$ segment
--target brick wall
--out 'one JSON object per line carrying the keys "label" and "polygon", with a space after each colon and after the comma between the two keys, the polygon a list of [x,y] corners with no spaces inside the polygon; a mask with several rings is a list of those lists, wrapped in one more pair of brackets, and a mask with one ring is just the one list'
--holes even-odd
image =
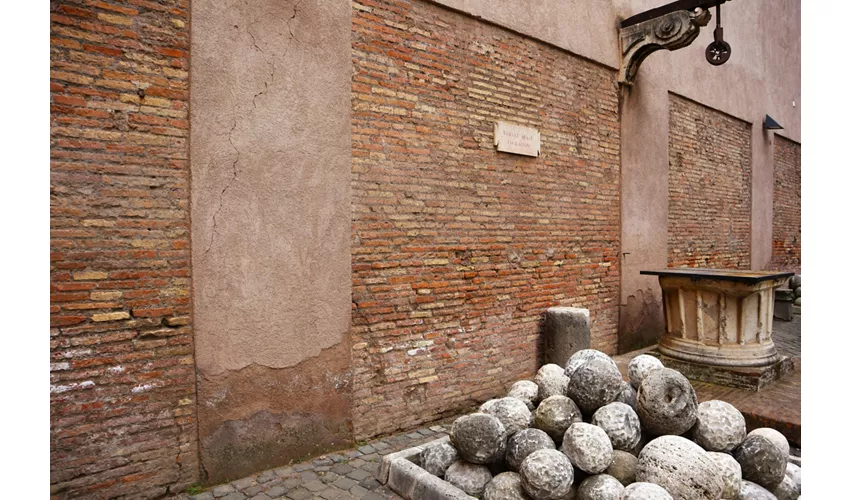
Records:
{"label": "brick wall", "polygon": [[51,489],[57,498],[156,497],[179,490],[197,480],[194,371],[190,301],[187,134],[188,62],[187,0],[159,1],[134,0],[120,1],[51,1],[51,416]]}
{"label": "brick wall", "polygon": [[801,269],[801,145],[775,134],[774,151],[773,217],[772,257],[770,265],[771,269],[779,269],[799,273]]}
{"label": "brick wall", "polygon": [[668,267],[697,267],[747,269],[750,265],[751,205],[751,131],[750,124],[670,93],[669,110],[669,195],[668,218]]}
{"label": "brick wall", "polygon": [[[541,362],[539,326],[545,308],[555,305],[583,306],[591,310],[593,346],[611,353],[616,349],[619,229],[619,133],[616,73],[551,47],[423,1],[359,0],[353,4],[352,186],[353,190],[352,255],[353,280],[352,359],[355,433],[359,438],[410,427],[471,406],[503,392],[511,382],[532,375]],[[537,159],[494,152],[493,125],[500,119],[540,128],[543,154]]]}

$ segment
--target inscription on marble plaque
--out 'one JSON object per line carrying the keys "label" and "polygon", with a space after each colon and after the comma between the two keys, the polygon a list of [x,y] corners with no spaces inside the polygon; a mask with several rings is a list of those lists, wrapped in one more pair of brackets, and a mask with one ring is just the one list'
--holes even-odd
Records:
{"label": "inscription on marble plaque", "polygon": [[494,141],[497,151],[529,156],[538,157],[540,153],[540,134],[538,130],[506,122],[499,121],[495,123],[494,136]]}

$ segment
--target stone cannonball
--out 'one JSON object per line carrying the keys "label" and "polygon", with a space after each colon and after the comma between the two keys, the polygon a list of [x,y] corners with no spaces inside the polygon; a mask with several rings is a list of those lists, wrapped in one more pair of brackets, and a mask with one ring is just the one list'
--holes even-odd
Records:
{"label": "stone cannonball", "polygon": [[572,465],[589,474],[599,474],[609,467],[613,459],[613,449],[610,439],[603,429],[598,426],[581,422],[574,424],[568,428],[564,435],[562,447],[562,451],[570,460]]}
{"label": "stone cannonball", "polygon": [[778,447],[787,461],[790,455],[790,445],[786,437],[778,431],[772,428],[763,427],[765,428],[758,428],[751,431],[747,436],[752,435],[760,435],[769,439]]}
{"label": "stone cannonball", "polygon": [[630,361],[628,367],[628,376],[630,383],[635,389],[639,388],[642,381],[648,373],[657,369],[665,368],[664,367],[660,360],[653,356],[644,354],[637,356]]}
{"label": "stone cannonball", "polygon": [[522,485],[527,494],[536,500],[558,500],[568,495],[574,478],[573,468],[568,458],[558,450],[544,449],[533,452],[521,464],[520,473]]}
{"label": "stone cannonball", "polygon": [[768,490],[753,482],[746,480],[742,480],[741,488],[735,500],[778,500],[776,496]]}
{"label": "stone cannonball", "polygon": [[583,363],[573,374],[570,381],[567,394],[579,407],[582,411],[589,415],[596,411],[597,409],[614,401],[619,393],[623,381],[619,371],[616,366],[604,360],[596,358]]}
{"label": "stone cannonball", "polygon": [[746,422],[740,411],[730,404],[719,400],[712,400],[699,403],[697,410],[697,420],[692,429],[694,441],[708,451],[730,452],[742,442],[746,436]]}
{"label": "stone cannonball", "polygon": [[723,489],[721,495],[722,500],[734,500],[738,494],[741,486],[742,474],[740,465],[730,454],[719,452],[707,452],[707,455],[713,460],[717,467],[717,473],[720,477],[723,483]]}
{"label": "stone cannonball", "polygon": [[789,281],[789,288],[793,289],[800,288],[801,286],[801,275],[798,274],[791,277]]}
{"label": "stone cannonball", "polygon": [[570,357],[565,366],[565,375],[571,378],[576,370],[587,361],[594,359],[599,359],[607,361],[616,368],[617,366],[611,357],[600,351],[593,349],[585,349],[576,352]]}
{"label": "stone cannonball", "polygon": [[535,411],[534,416],[534,426],[539,429],[545,431],[557,444],[562,441],[564,433],[568,427],[577,422],[582,422],[582,414],[575,402],[566,396],[551,396],[541,402]]}
{"label": "stone cannonball", "polygon": [[635,477],[638,461],[637,457],[625,451],[615,449],[612,454],[612,463],[605,471],[605,473],[617,479],[622,485],[627,486],[635,481]]}
{"label": "stone cannonball", "polygon": [[801,495],[801,468],[795,464],[789,462],[786,468],[785,476],[791,479],[794,485],[797,496]]}
{"label": "stone cannonball", "polygon": [[541,401],[553,395],[562,395],[566,396],[570,378],[565,375],[563,368],[555,364],[547,364],[540,368],[535,376],[534,381],[538,387],[538,396]]}
{"label": "stone cannonball", "polygon": [[661,486],[676,499],[691,500],[720,499],[723,488],[722,480],[717,476],[715,463],[700,446],[680,436],[666,435],[650,441],[639,454],[636,475],[637,482],[651,482]]}
{"label": "stone cannonball", "polygon": [[556,449],[556,445],[550,436],[542,430],[534,428],[530,428],[519,431],[508,439],[506,451],[506,462],[509,469],[513,471],[519,471],[523,460],[532,453],[541,449]]}
{"label": "stone cannonball", "polygon": [[507,397],[489,401],[480,407],[480,412],[492,415],[498,419],[503,425],[509,438],[518,431],[530,427],[533,421],[533,416],[531,412],[521,400],[511,397]]}
{"label": "stone cannonball", "polygon": [[468,415],[462,416],[453,423],[450,433],[450,439],[462,459],[475,464],[485,464],[497,462],[503,459],[507,440],[507,433],[504,427],[498,419],[492,415],[481,413],[475,413]]}
{"label": "stone cannonball", "polygon": [[731,453],[741,466],[743,479],[756,483],[768,490],[773,489],[780,484],[786,472],[787,460],[782,451],[771,439],[758,434],[751,434]]}
{"label": "stone cannonball", "polygon": [[530,411],[533,411],[536,405],[540,402],[540,398],[538,396],[538,388],[537,384],[529,380],[521,380],[513,384],[506,397],[513,397],[524,402]]}
{"label": "stone cannonball", "polygon": [[446,481],[462,490],[469,495],[480,498],[484,491],[486,486],[493,478],[491,473],[485,465],[474,464],[460,460],[451,465],[446,471],[445,476]]}
{"label": "stone cannonball", "polygon": [[624,488],[621,500],[673,500],[673,497],[662,487],[656,484],[644,482],[635,482]]}
{"label": "stone cannonball", "polygon": [[795,500],[799,498],[801,492],[796,486],[793,479],[786,474],[778,486],[770,491],[776,496],[777,500]]}
{"label": "stone cannonball", "polygon": [[617,402],[613,402],[598,409],[593,415],[591,423],[603,429],[610,439],[614,449],[627,451],[632,450],[636,447],[641,438],[640,422],[637,413],[629,406],[623,403]]}
{"label": "stone cannonball", "polygon": [[637,394],[635,389],[631,385],[631,384],[625,381],[622,381],[620,391],[615,399],[616,402],[620,402],[629,405],[632,409],[636,410],[637,406]]}
{"label": "stone cannonball", "polygon": [[643,426],[653,435],[679,435],[690,429],[697,420],[697,400],[695,391],[688,380],[677,371],[666,368],[661,368],[650,372],[643,380],[638,390],[637,401],[637,413]]}
{"label": "stone cannonball", "polygon": [[522,488],[520,475],[515,472],[504,472],[497,475],[489,482],[485,488],[483,496],[483,500],[531,500]]}
{"label": "stone cannonball", "polygon": [[460,459],[457,449],[449,443],[443,442],[426,448],[421,454],[420,457],[422,468],[431,474],[440,478],[444,477],[446,471],[450,465]]}
{"label": "stone cannonball", "polygon": [[615,478],[606,474],[600,474],[588,478],[582,482],[577,491],[577,500],[620,500],[625,487]]}

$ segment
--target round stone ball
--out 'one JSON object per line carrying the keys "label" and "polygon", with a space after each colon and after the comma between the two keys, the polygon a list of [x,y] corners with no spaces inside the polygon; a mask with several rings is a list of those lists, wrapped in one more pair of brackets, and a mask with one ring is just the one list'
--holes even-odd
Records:
{"label": "round stone ball", "polygon": [[640,440],[641,435],[640,422],[637,413],[629,406],[623,403],[617,402],[613,402],[598,409],[593,415],[591,423],[603,429],[610,439],[614,449],[628,451],[634,449]]}
{"label": "round stone ball", "polygon": [[449,466],[460,458],[456,448],[447,442],[443,442],[426,448],[422,453],[420,457],[422,468],[431,474],[440,478],[444,477],[445,473]]}
{"label": "round stone ball", "polygon": [[800,495],[800,491],[797,489],[793,479],[789,476],[785,475],[779,485],[772,490],[771,491],[778,500],[794,500],[798,499]]}
{"label": "round stone ball", "polygon": [[723,488],[722,482],[716,473],[716,465],[703,449],[696,444],[680,436],[666,435],[650,441],[643,449],[638,457],[636,476],[637,482],[651,482],[661,486],[676,499],[691,500],[720,499]]}
{"label": "round stone ball", "polygon": [[713,461],[716,465],[716,470],[723,483],[723,487],[721,495],[721,499],[735,499],[741,487],[742,475],[740,464],[729,454],[720,452],[707,452],[707,454]]}
{"label": "round stone ball", "polygon": [[609,467],[613,459],[613,448],[610,439],[603,429],[598,426],[581,422],[574,424],[568,428],[564,435],[562,447],[562,451],[570,460],[572,465],[589,474],[599,474]]}
{"label": "round stone ball", "polygon": [[622,495],[621,500],[673,500],[673,497],[662,487],[656,484],[644,482],[635,482],[625,487]]}
{"label": "round stone ball", "polygon": [[742,480],[741,488],[735,500],[778,500],[776,496],[768,490],[753,482],[746,480]]}
{"label": "round stone ball", "polygon": [[693,440],[707,451],[730,452],[742,442],[746,436],[746,421],[740,411],[730,404],[719,400],[710,400],[699,404],[697,410],[697,419],[692,429]]}
{"label": "round stone ball", "polygon": [[798,496],[801,494],[801,468],[795,464],[789,462],[786,468],[785,476],[790,478],[795,486],[795,490]]}
{"label": "round stone ball", "polygon": [[619,500],[624,490],[624,486],[615,478],[606,474],[600,474],[588,478],[582,482],[577,491],[577,500]]}
{"label": "round stone ball", "polygon": [[445,476],[446,481],[462,490],[468,495],[480,498],[484,491],[486,486],[493,478],[487,466],[483,465],[469,463],[463,460],[459,460],[451,465],[446,471]]}
{"label": "round stone ball", "polygon": [[630,383],[635,389],[639,388],[642,381],[648,373],[657,369],[665,368],[664,367],[660,360],[653,356],[644,354],[637,356],[630,361],[628,367],[628,376]]}
{"label": "round stone ball", "polygon": [[507,440],[507,432],[501,422],[494,416],[483,413],[475,413],[468,415],[462,416],[453,423],[450,433],[451,442],[457,450],[461,458],[471,463],[478,464],[494,463],[503,459]]}
{"label": "round stone ball", "polygon": [[768,490],[777,487],[785,475],[787,460],[782,451],[774,442],[760,434],[750,434],[744,440],[732,453],[734,457],[741,466],[743,479],[756,483]]}
{"label": "round stone ball", "polygon": [[622,485],[627,486],[635,481],[635,477],[638,461],[637,457],[625,451],[615,449],[612,454],[612,460],[611,464],[605,471],[605,473],[617,479]]}
{"label": "round stone ball", "polygon": [[792,289],[800,288],[801,286],[801,275],[798,274],[791,277],[789,281],[789,287]]}
{"label": "round stone ball", "polygon": [[511,397],[506,397],[489,401],[480,407],[480,412],[492,415],[498,419],[505,428],[508,438],[518,431],[530,427],[533,421],[533,416],[531,412],[521,400]]}
{"label": "round stone ball", "polygon": [[564,369],[558,365],[553,363],[542,365],[542,367],[537,371],[535,378],[540,377],[563,375],[565,374]]}
{"label": "round stone ball", "polygon": [[770,440],[778,447],[787,461],[790,455],[790,445],[786,437],[778,431],[772,428],[763,427],[765,428],[758,428],[751,431],[747,436],[752,435],[760,435]]}
{"label": "round stone ball", "polygon": [[557,449],[553,440],[547,433],[542,430],[534,428],[528,429],[520,430],[508,439],[505,458],[508,468],[513,471],[519,471],[523,461],[527,456],[536,451],[543,449]]}
{"label": "round stone ball", "polygon": [[794,289],[794,296],[797,298],[801,298],[801,287],[798,287]]}
{"label": "round stone ball", "polygon": [[568,495],[574,478],[573,467],[565,455],[557,450],[545,449],[533,452],[521,464],[520,473],[522,485],[527,494],[536,500],[559,500]]}
{"label": "round stone ball", "polygon": [[565,366],[565,375],[571,378],[577,369],[586,362],[595,359],[600,359],[608,362],[616,368],[617,366],[611,357],[600,351],[593,349],[585,349],[576,352],[570,357]]}
{"label": "round stone ball", "polygon": [[566,396],[570,378],[565,375],[563,368],[556,364],[547,364],[540,368],[537,373],[534,380],[538,387],[538,397],[542,400],[554,395],[561,395]]}
{"label": "round stone ball", "polygon": [[524,402],[530,411],[533,411],[535,407],[541,400],[538,396],[538,388],[537,384],[529,380],[521,380],[513,384],[506,397],[513,397]]}
{"label": "round stone ball", "polygon": [[582,411],[590,415],[599,408],[614,401],[619,393],[623,381],[619,371],[616,366],[602,359],[596,358],[583,363],[573,374],[570,380],[567,394],[579,407]]}
{"label": "round stone ball", "polygon": [[622,381],[620,391],[615,399],[616,402],[620,402],[628,405],[636,411],[637,405],[637,394],[635,389],[631,385],[631,384],[625,381]]}
{"label": "round stone ball", "polygon": [[556,443],[560,443],[566,430],[573,424],[577,422],[582,422],[583,418],[580,410],[573,400],[565,396],[551,396],[541,402],[534,413],[534,426],[539,429],[547,433]]}
{"label": "round stone ball", "polygon": [[643,426],[652,434],[659,436],[666,435],[679,435],[690,429],[697,420],[697,399],[695,391],[688,380],[680,372],[666,368],[662,368],[650,372],[643,380],[638,390],[637,399],[637,413]]}
{"label": "round stone ball", "polygon": [[495,476],[487,485],[484,490],[483,499],[486,500],[531,500],[522,488],[520,475],[515,472],[504,472]]}

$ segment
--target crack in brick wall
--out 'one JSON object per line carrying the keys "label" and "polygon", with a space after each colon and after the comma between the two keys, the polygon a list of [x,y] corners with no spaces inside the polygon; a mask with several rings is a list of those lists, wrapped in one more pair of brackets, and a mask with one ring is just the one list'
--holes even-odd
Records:
{"label": "crack in brick wall", "polygon": [[750,124],[670,93],[669,98],[669,198],[668,223],[668,266],[673,267],[690,267],[748,269],[750,265],[751,205],[752,173]]}
{"label": "crack in brick wall", "polygon": [[51,461],[51,492],[60,498],[145,496],[155,497],[178,491],[197,480],[194,363],[190,297],[188,121],[188,1],[67,1],[51,2]]}
{"label": "crack in brick wall", "polygon": [[[540,322],[546,307],[557,305],[585,307],[591,310],[593,346],[613,354],[616,349],[619,282],[619,130],[616,73],[557,49],[426,2],[383,0],[353,3],[352,155],[353,220],[352,225],[352,358],[355,435],[360,438],[411,427],[465,409],[503,392],[508,384],[533,374],[541,360]],[[492,127],[500,119],[540,129],[543,153],[537,159],[494,152]]]}

